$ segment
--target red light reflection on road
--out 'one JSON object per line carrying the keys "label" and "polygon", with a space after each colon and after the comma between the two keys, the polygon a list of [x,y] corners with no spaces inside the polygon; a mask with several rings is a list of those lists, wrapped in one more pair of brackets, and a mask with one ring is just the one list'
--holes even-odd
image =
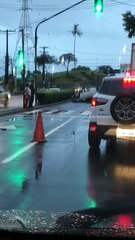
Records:
{"label": "red light reflection on road", "polygon": [[120,215],[119,214],[118,219],[114,226],[116,228],[127,228],[132,227],[132,216],[130,215]]}

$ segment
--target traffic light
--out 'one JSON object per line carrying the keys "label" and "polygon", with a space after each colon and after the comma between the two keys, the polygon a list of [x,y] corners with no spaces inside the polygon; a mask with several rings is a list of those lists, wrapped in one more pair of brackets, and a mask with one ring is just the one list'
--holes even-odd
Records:
{"label": "traffic light", "polygon": [[21,75],[25,75],[25,60],[24,53],[21,49],[18,53],[18,60],[20,72]]}
{"label": "traffic light", "polygon": [[103,0],[94,0],[94,12],[99,13],[103,12]]}

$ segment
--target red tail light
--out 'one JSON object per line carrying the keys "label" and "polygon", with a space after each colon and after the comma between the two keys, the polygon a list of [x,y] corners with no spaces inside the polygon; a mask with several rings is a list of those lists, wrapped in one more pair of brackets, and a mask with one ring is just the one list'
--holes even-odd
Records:
{"label": "red tail light", "polygon": [[95,106],[104,105],[109,101],[107,99],[99,98],[92,98],[91,103],[92,106],[94,107]]}
{"label": "red tail light", "polygon": [[92,106],[96,106],[96,99],[94,98],[92,98],[91,103]]}
{"label": "red tail light", "polygon": [[95,132],[97,131],[97,125],[94,125],[90,126],[90,131]]}
{"label": "red tail light", "polygon": [[135,87],[135,76],[130,76],[132,77],[124,77],[123,80],[123,86],[126,87],[131,87],[129,88],[134,87]]}

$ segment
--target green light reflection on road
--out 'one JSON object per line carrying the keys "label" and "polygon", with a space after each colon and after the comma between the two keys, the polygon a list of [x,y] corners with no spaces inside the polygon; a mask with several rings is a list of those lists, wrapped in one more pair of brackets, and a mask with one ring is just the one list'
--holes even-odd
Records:
{"label": "green light reflection on road", "polygon": [[95,200],[91,200],[90,204],[90,208],[96,208],[97,206],[96,201]]}
{"label": "green light reflection on road", "polygon": [[[10,185],[13,185],[19,188],[22,187],[23,183],[26,179],[26,173],[25,169],[19,167],[19,166],[21,159],[20,157],[16,157],[18,158],[14,159],[14,162],[13,160],[9,168],[7,170],[5,175],[4,173],[4,178],[6,179],[6,183],[8,181]],[[21,152],[22,149],[21,149],[15,154],[19,154],[17,153]]]}
{"label": "green light reflection on road", "polygon": [[25,179],[25,175],[26,176],[24,172],[23,171],[21,172],[16,171],[18,172],[12,172],[8,171],[7,173],[7,177],[10,183],[11,184],[15,185],[15,186],[20,188],[21,186],[22,188],[22,185]]}
{"label": "green light reflection on road", "polygon": [[86,208],[96,208],[97,206],[96,200],[91,198],[88,196],[86,196],[85,202]]}
{"label": "green light reflection on road", "polygon": [[23,143],[22,139],[16,139],[15,142],[15,144],[19,145]]}

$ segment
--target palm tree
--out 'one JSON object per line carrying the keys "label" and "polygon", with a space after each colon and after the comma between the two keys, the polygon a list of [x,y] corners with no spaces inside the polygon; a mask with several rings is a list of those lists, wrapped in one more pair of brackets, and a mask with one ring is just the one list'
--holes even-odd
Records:
{"label": "palm tree", "polygon": [[57,64],[58,61],[57,60],[55,56],[50,56],[49,54],[45,53],[44,53],[42,54],[39,56],[38,55],[36,60],[38,65],[38,66],[42,66],[43,67],[42,76],[42,84],[46,86],[45,77],[45,68],[47,71],[46,65],[47,65],[49,69],[50,64]]}
{"label": "palm tree", "polygon": [[[76,59],[76,36],[77,36],[81,37],[83,34],[83,32],[78,28],[79,24],[74,24],[72,31],[72,34],[74,38],[74,55]],[[76,69],[76,61],[74,61],[74,69]]]}
{"label": "palm tree", "polygon": [[63,63],[66,69],[67,73],[67,78],[69,75],[69,66],[71,62],[77,62],[77,60],[74,55],[75,54],[69,53],[65,54],[62,54],[59,59],[60,59],[60,62]]}

